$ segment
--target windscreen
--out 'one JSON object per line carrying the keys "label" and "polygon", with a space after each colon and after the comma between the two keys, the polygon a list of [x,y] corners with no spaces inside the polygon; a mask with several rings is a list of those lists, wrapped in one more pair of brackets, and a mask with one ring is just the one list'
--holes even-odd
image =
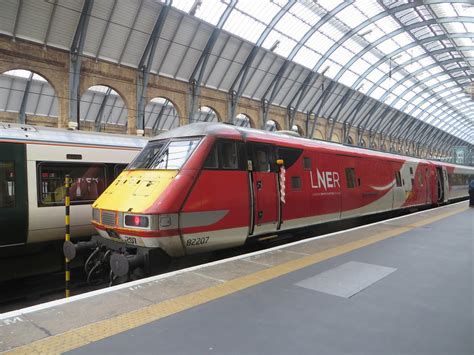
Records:
{"label": "windscreen", "polygon": [[180,169],[192,153],[200,141],[200,138],[191,138],[193,139],[171,140],[163,140],[150,142],[128,167],[127,170],[146,169],[154,169],[173,170]]}

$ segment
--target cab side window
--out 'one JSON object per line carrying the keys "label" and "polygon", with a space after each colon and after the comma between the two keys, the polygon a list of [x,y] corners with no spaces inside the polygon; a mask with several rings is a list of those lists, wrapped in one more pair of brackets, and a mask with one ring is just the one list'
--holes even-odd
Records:
{"label": "cab side window", "polygon": [[204,167],[206,169],[237,170],[243,170],[245,166],[245,157],[244,144],[240,142],[222,140],[215,143],[206,160]]}

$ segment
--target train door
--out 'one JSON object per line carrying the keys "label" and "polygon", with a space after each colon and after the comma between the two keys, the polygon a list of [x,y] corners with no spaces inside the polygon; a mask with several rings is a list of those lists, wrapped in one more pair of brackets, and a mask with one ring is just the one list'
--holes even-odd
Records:
{"label": "train door", "polygon": [[345,170],[341,170],[342,188],[344,195],[344,197],[341,202],[341,218],[355,217],[359,216],[362,204],[361,185],[361,175],[360,158],[357,157],[341,156],[340,160],[342,164],[341,167]]}
{"label": "train door", "polygon": [[443,182],[444,198],[443,202],[447,202],[449,198],[449,192],[450,194],[449,187],[449,182],[448,175],[446,167],[443,166],[442,168],[443,176]]}
{"label": "train door", "polygon": [[437,202],[440,203],[447,201],[447,197],[446,195],[447,191],[446,170],[445,168],[440,166],[436,166],[436,172],[437,194],[437,198],[438,196]]}
{"label": "train door", "polygon": [[425,170],[425,174],[424,178],[426,189],[425,188],[426,192],[425,204],[431,204],[432,198],[431,191],[431,176],[430,171],[428,167],[426,167]]}
{"label": "train door", "polygon": [[26,166],[25,156],[25,144],[7,143],[0,143],[0,225],[3,229],[0,235],[0,246],[22,244],[26,242],[28,228]]}
{"label": "train door", "polygon": [[278,180],[278,174],[276,173],[274,147],[268,144],[250,143],[248,147],[249,158],[249,174],[251,174],[251,180],[252,184],[251,188],[253,197],[253,211],[250,231],[249,234],[258,234],[272,232],[276,231],[278,227],[280,218],[280,204]]}
{"label": "train door", "polygon": [[405,185],[405,180],[403,176],[401,171],[402,167],[399,162],[391,161],[391,170],[394,174],[395,184],[393,191],[393,199],[392,208],[395,209],[401,208],[404,204],[406,200]]}

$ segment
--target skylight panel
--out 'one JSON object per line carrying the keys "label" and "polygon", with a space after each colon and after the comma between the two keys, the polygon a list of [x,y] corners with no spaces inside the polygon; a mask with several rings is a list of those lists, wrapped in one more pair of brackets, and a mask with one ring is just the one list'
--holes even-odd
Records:
{"label": "skylight panel", "polygon": [[231,13],[224,25],[224,29],[240,37],[255,43],[258,39],[265,28],[265,25],[257,21],[250,17],[239,12],[234,10]]}
{"label": "skylight panel", "polygon": [[373,69],[367,76],[367,78],[375,83],[376,82],[381,78],[383,77],[385,73],[378,69]]}
{"label": "skylight panel", "polygon": [[423,111],[418,107],[413,111],[412,116],[416,117]]}
{"label": "skylight panel", "polygon": [[396,96],[398,96],[403,93],[406,89],[406,87],[402,84],[403,85],[399,85],[395,87],[392,91]]}
{"label": "skylight panel", "polygon": [[294,4],[290,10],[290,12],[307,23],[311,25],[315,24],[321,19],[322,15],[313,10],[314,6],[312,3],[305,6],[306,5],[300,2],[298,2]]}
{"label": "skylight panel", "polygon": [[400,46],[401,47],[402,47],[411,43],[413,43],[413,39],[406,33],[401,33],[391,38]]}
{"label": "skylight panel", "polygon": [[444,26],[449,33],[465,33],[466,31],[466,30],[462,23],[458,22],[451,22],[449,23],[445,23]]}
{"label": "skylight panel", "polygon": [[321,26],[319,32],[323,33],[334,41],[338,41],[340,39],[344,36],[344,32],[331,23],[328,22]]}
{"label": "skylight panel", "polygon": [[350,70],[346,70],[339,80],[340,82],[349,87],[351,87],[354,83],[359,77],[359,76]]}
{"label": "skylight panel", "polygon": [[349,68],[352,70],[356,73],[360,75],[364,73],[370,66],[371,68],[371,64],[367,62],[364,58],[361,58],[354,62],[354,64]]}
{"label": "skylight panel", "polygon": [[318,0],[317,3],[320,6],[329,12],[343,2],[343,0]]}
{"label": "skylight panel", "polygon": [[430,5],[432,9],[438,16],[443,17],[456,17],[457,15],[456,11],[455,10],[452,5],[448,4],[433,4],[431,5]]}
{"label": "skylight panel", "polygon": [[406,99],[408,101],[414,97],[416,94],[414,93],[416,92],[410,91],[404,95],[404,99]]}
{"label": "skylight panel", "polygon": [[351,5],[336,14],[336,17],[344,23],[351,28],[355,28],[356,27],[367,19],[355,6]]}
{"label": "skylight panel", "polygon": [[265,24],[269,24],[273,18],[280,10],[280,6],[276,5],[274,1],[266,0],[257,0],[259,1],[251,0],[239,0],[235,7],[250,16],[252,16],[265,23]]}
{"label": "skylight panel", "polygon": [[340,46],[331,54],[330,58],[334,61],[342,65],[344,65],[348,62],[353,58],[355,54],[347,49],[343,46]]}
{"label": "skylight panel", "polygon": [[419,64],[424,67],[428,66],[435,63],[435,61],[430,57],[427,57],[423,58],[419,60],[418,61]]}
{"label": "skylight panel", "polygon": [[290,37],[296,40],[300,40],[310,29],[311,27],[296,17],[289,13],[286,13],[278,22],[274,28]]}
{"label": "skylight panel", "polygon": [[371,0],[357,0],[356,5],[361,12],[365,14],[365,16],[369,17],[369,18],[374,16],[384,11],[384,9],[378,2]]}
{"label": "skylight panel", "polygon": [[399,109],[406,104],[406,101],[402,99],[399,100],[392,105],[394,108]]}
{"label": "skylight panel", "polygon": [[379,87],[378,87],[369,95],[373,98],[378,100],[379,99],[385,94],[385,90]]}
{"label": "skylight panel", "polygon": [[405,70],[411,73],[415,73],[414,72],[423,68],[424,67],[417,62],[412,62],[414,63],[409,64],[404,67]]}
{"label": "skylight panel", "polygon": [[308,39],[307,44],[310,48],[321,54],[327,52],[335,42],[331,39],[322,33],[316,32]]}
{"label": "skylight panel", "polygon": [[221,17],[228,5],[223,2],[219,0],[205,0],[196,12],[195,16],[201,19],[214,25],[217,25]]}
{"label": "skylight panel", "polygon": [[400,47],[393,41],[394,40],[388,39],[379,44],[376,48],[385,54],[388,55]]}
{"label": "skylight panel", "polygon": [[419,96],[413,100],[413,104],[416,105],[418,105],[422,100],[423,102],[423,98]]}
{"label": "skylight panel", "polygon": [[193,6],[193,2],[188,0],[175,0],[172,2],[172,6],[181,10],[185,12],[189,12],[192,6]]}
{"label": "skylight panel", "polygon": [[322,56],[314,51],[305,46],[303,46],[298,52],[294,58],[293,61],[303,65],[308,68],[313,69],[316,64]]}

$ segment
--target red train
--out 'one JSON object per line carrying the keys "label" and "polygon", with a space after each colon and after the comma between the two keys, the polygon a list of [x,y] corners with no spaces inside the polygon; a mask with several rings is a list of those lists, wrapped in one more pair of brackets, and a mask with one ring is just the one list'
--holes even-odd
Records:
{"label": "red train", "polygon": [[474,173],[474,168],[441,163],[275,133],[214,123],[198,123],[180,127],[153,138],[135,159],[93,204],[93,222],[107,249],[112,249],[111,268],[118,275],[126,274],[132,265],[149,264],[152,258],[150,252],[160,250],[173,257],[242,245],[250,238],[277,234],[320,223],[393,210],[444,203],[468,196],[468,177]]}

